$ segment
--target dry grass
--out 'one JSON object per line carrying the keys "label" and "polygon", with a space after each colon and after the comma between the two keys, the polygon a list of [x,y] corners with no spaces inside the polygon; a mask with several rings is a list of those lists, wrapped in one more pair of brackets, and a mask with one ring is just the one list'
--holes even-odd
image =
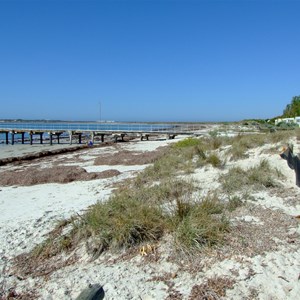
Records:
{"label": "dry grass", "polygon": [[167,147],[161,147],[154,151],[144,152],[125,151],[127,150],[120,151],[116,153],[112,154],[106,154],[96,158],[94,162],[94,165],[138,165],[149,164],[153,163],[165,154],[167,150]]}
{"label": "dry grass", "polygon": [[288,131],[279,131],[268,133],[261,134],[253,133],[255,134],[239,135],[232,138],[223,138],[223,144],[232,145],[228,152],[228,154],[232,160],[236,160],[246,158],[248,157],[248,150],[258,147],[262,146],[269,143],[273,144],[275,143],[286,144],[289,140],[291,138],[295,136],[297,137],[300,136],[300,129]]}
{"label": "dry grass", "polygon": [[32,291],[30,292],[24,292],[20,293],[18,292],[13,288],[12,288],[6,293],[0,293],[0,299],[3,300],[31,300],[38,299],[39,297],[37,293],[37,292]]}
{"label": "dry grass", "polygon": [[218,300],[226,296],[226,290],[228,289],[232,289],[236,281],[228,277],[223,276],[221,277],[215,277],[206,279],[206,280],[203,284],[193,286],[192,290],[189,297],[190,300],[198,299],[201,300]]}

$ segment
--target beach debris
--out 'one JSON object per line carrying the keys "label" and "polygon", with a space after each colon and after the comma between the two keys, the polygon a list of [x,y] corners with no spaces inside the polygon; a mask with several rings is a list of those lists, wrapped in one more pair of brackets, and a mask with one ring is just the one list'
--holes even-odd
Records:
{"label": "beach debris", "polygon": [[83,290],[76,299],[77,300],[100,300],[104,299],[105,294],[102,286],[98,284],[90,284],[89,287]]}
{"label": "beach debris", "polygon": [[281,158],[287,160],[287,163],[289,167],[295,171],[296,177],[296,184],[299,188],[300,186],[300,160],[298,156],[293,154],[293,145],[289,144],[288,146],[283,148],[283,150],[280,154]]}
{"label": "beach debris", "polygon": [[280,276],[277,277],[284,280],[287,282],[289,282],[286,278],[280,275]]}
{"label": "beach debris", "polygon": [[155,253],[156,249],[156,247],[152,245],[152,246],[149,244],[145,245],[147,246],[142,246],[140,249],[140,253],[142,256],[146,256],[151,253]]}
{"label": "beach debris", "polygon": [[1,173],[0,181],[0,185],[7,186],[17,185],[22,186],[27,186],[39,184],[52,183],[67,183],[75,181],[85,181],[97,179],[109,178],[120,175],[120,171],[113,169],[105,170],[101,172],[88,172],[83,168],[76,166],[56,166],[49,168],[43,168],[29,167],[20,171],[16,172],[15,170],[8,170]]}

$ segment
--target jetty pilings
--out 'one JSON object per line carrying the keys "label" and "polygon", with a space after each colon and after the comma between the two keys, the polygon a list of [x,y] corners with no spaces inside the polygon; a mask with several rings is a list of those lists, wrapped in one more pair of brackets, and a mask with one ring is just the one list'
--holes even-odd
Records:
{"label": "jetty pilings", "polygon": [[[17,134],[21,134],[21,141],[23,145],[25,141],[24,135],[25,137],[25,132],[20,132],[12,130],[11,132],[10,130],[11,138],[11,144],[14,145],[15,141],[15,135]],[[8,136],[9,132],[4,133],[6,134],[6,144],[8,144]]]}
{"label": "jetty pilings", "polygon": [[[106,136],[110,136],[112,140],[116,142],[120,141],[124,141],[124,137],[128,135],[135,137],[139,137],[141,141],[148,140],[152,136],[165,135],[167,139],[173,139],[178,135],[195,135],[191,130],[182,130],[181,128],[174,126],[171,128],[154,129],[145,127],[145,129],[141,128],[135,130],[131,129],[125,130],[117,128],[115,129],[81,129],[77,128],[72,129],[71,126],[67,129],[57,127],[51,129],[46,126],[34,127],[20,127],[16,125],[16,127],[10,127],[2,128],[0,123],[0,132],[5,138],[5,142],[7,145],[11,143],[12,145],[18,142],[23,144],[29,141],[30,145],[37,141],[41,144],[48,142],[51,146],[56,139],[58,144],[60,143],[60,137],[63,136],[67,138],[70,144],[74,143],[74,137],[76,137],[76,143],[81,144],[85,142],[91,141],[93,144],[98,141],[104,142]],[[15,135],[21,135],[21,139],[16,140]],[[33,139],[36,134],[39,138],[37,139]],[[45,132],[46,137],[43,136]]]}
{"label": "jetty pilings", "polygon": [[50,141],[50,145],[53,145],[53,136],[56,136],[57,138],[57,142],[59,145],[60,141],[60,135],[64,132],[62,131],[58,132],[54,132],[50,131],[49,133],[48,131]]}
{"label": "jetty pilings", "polygon": [[43,144],[43,136],[44,132],[42,131],[29,131],[30,143],[31,146],[33,143],[33,136],[35,135],[39,135],[40,137],[40,144]]}

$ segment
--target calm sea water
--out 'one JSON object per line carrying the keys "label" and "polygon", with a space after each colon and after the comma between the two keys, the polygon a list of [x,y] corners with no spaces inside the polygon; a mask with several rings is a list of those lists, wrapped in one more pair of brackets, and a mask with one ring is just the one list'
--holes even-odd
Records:
{"label": "calm sea water", "polygon": [[[27,129],[46,130],[43,136],[44,140],[48,138],[47,130],[60,130],[64,131],[73,130],[101,131],[143,131],[147,132],[152,131],[159,131],[169,129],[173,127],[173,125],[167,124],[152,124],[130,123],[127,124],[123,123],[82,123],[50,122],[15,122],[17,123],[9,122],[0,122],[0,129]],[[4,144],[6,139],[5,134],[0,134],[0,144]],[[15,142],[21,141],[21,135],[15,135]],[[29,140],[29,135],[25,133],[25,140]],[[9,143],[11,140],[11,136],[9,133]],[[35,138],[38,139],[38,137]]]}

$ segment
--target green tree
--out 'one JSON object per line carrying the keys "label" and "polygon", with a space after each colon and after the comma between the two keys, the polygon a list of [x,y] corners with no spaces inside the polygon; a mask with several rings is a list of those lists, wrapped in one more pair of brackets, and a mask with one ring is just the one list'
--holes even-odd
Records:
{"label": "green tree", "polygon": [[294,96],[292,99],[291,103],[287,105],[283,112],[283,117],[293,117],[300,116],[300,96]]}

